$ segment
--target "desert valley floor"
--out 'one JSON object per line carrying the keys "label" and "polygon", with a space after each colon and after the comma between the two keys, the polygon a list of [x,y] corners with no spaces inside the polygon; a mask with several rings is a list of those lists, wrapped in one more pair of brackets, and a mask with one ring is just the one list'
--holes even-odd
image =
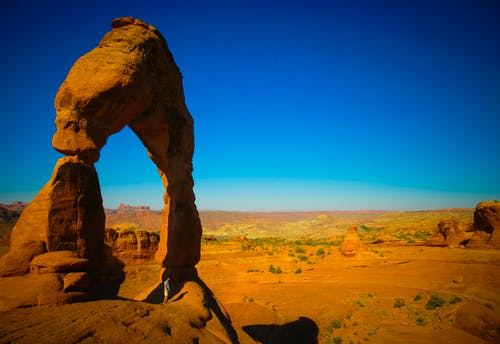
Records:
{"label": "desert valley floor", "polygon": [[[407,246],[374,246],[352,258],[343,257],[336,246],[309,245],[305,244],[281,245],[264,240],[254,249],[242,249],[242,243],[233,241],[203,244],[202,260],[198,266],[200,275],[230,313],[235,327],[240,328],[260,324],[275,324],[283,326],[282,337],[287,330],[294,334],[293,324],[319,329],[318,342],[326,343],[483,343],[483,340],[455,327],[456,310],[471,301],[487,305],[497,310],[500,304],[500,252],[496,250],[473,250],[458,248]],[[157,275],[158,267],[153,263],[127,267],[128,278],[120,290],[123,297],[132,297],[147,286],[148,279]],[[426,310],[426,304],[432,296],[442,297],[445,303],[440,307]],[[255,335],[265,339],[269,332],[276,329],[269,328]],[[301,324],[300,318],[308,320]],[[272,264],[274,272],[269,271]]]}
{"label": "desert valley floor", "polygon": [[[223,214],[223,220],[209,222],[205,213],[205,226],[213,231],[202,242],[202,258],[197,266],[199,275],[229,313],[241,343],[499,343],[500,280],[500,250],[472,248],[455,245],[447,247],[431,247],[423,243],[433,234],[438,217],[457,216],[463,221],[471,220],[472,209],[418,213],[362,214],[328,214],[276,215],[274,219],[256,214]],[[138,320],[153,311],[138,303],[132,306],[125,301],[116,300],[76,304],[15,309],[0,314],[0,343],[39,341],[47,331],[53,333],[52,341],[91,343],[98,342],[121,342],[117,338],[97,336],[99,327],[111,326],[116,336],[135,327],[134,320],[124,321],[134,311]],[[118,294],[124,299],[132,299],[156,282],[160,268],[152,258],[125,260],[126,278]],[[361,247],[354,257],[343,256],[340,249],[348,223],[355,223],[360,227]],[[252,235],[254,228],[289,232],[297,227],[311,232],[313,227],[323,235],[304,237],[258,237],[262,232]],[[61,330],[63,319],[72,325],[71,329]],[[137,328],[145,325],[137,320]],[[100,318],[88,314],[102,314]],[[248,233],[237,232],[247,228]],[[135,343],[133,335],[128,341]],[[112,315],[109,308],[116,309]]]}

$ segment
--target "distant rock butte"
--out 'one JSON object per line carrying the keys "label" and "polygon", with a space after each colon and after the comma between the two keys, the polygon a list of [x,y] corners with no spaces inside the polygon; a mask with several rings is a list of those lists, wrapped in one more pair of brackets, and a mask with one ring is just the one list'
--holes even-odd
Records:
{"label": "distant rock butte", "polygon": [[[110,248],[105,243],[105,217],[98,177],[94,166],[108,137],[128,125],[140,139],[146,148],[149,156],[157,167],[165,189],[164,198],[163,221],[158,246],[151,237],[142,232],[135,234],[137,249],[141,251],[155,249],[157,259],[165,269],[161,276],[162,280],[170,279],[171,283],[179,285],[197,276],[195,266],[200,258],[201,224],[194,200],[192,172],[192,159],[194,147],[193,121],[185,105],[181,74],[164,39],[157,29],[141,20],[126,17],[113,20],[111,31],[104,36],[97,47],[81,57],[75,63],[55,96],[56,130],[52,142],[53,148],[67,156],[58,159],[51,178],[34,199],[24,210],[11,233],[11,251],[0,259],[0,276],[19,276],[8,283],[18,283],[21,291],[26,280],[35,279],[40,283],[46,283],[54,297],[44,299],[28,293],[21,300],[30,300],[31,305],[70,302],[87,298],[98,298],[116,293],[123,278],[122,263],[112,256]],[[122,205],[121,210],[144,211],[148,208]],[[117,245],[130,249],[129,243],[118,240]],[[67,295],[71,290],[78,290],[78,294]],[[52,278],[38,278],[49,274]]]}
{"label": "distant rock butte", "polygon": [[126,212],[145,211],[151,211],[151,210],[150,206],[140,205],[134,206],[121,203],[117,208],[116,211],[119,212]]}

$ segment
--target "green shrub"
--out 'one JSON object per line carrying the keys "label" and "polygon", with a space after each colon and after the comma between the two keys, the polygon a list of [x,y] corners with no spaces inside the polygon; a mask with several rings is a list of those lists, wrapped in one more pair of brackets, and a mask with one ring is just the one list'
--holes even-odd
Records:
{"label": "green shrub", "polygon": [[400,298],[395,298],[394,301],[393,308],[402,308],[404,305],[405,307],[405,303],[404,299]]}
{"label": "green shrub", "polygon": [[436,308],[441,307],[446,303],[445,299],[440,296],[436,294],[433,294],[427,302],[425,308],[429,310],[435,309]]}
{"label": "green shrub", "polygon": [[419,294],[417,294],[414,299],[414,301],[420,301],[422,298],[423,297]]}
{"label": "green shrub", "polygon": [[246,294],[244,297],[244,302],[254,303],[255,301],[253,297],[248,297]]}
{"label": "green shrub", "polygon": [[425,326],[426,324],[424,318],[420,317],[417,317],[416,320],[416,325],[421,326]]}
{"label": "green shrub", "polygon": [[278,265],[276,268],[271,264],[268,271],[275,274],[279,274],[283,272],[282,271],[280,267]]}
{"label": "green shrub", "polygon": [[295,252],[298,253],[302,254],[306,252],[305,249],[299,246],[298,245],[295,249]]}
{"label": "green shrub", "polygon": [[455,304],[464,301],[459,297],[452,297],[454,298],[450,299],[449,303],[450,305],[454,305]]}
{"label": "green shrub", "polygon": [[295,271],[295,274],[299,274],[302,273],[302,269],[300,267],[296,269],[298,270]]}
{"label": "green shrub", "polygon": [[330,328],[335,329],[340,329],[342,326],[342,322],[343,321],[335,319],[337,320],[332,320],[330,326]]}
{"label": "green shrub", "polygon": [[299,255],[297,258],[298,260],[303,261],[307,261],[308,259],[308,257],[304,255]]}
{"label": "green shrub", "polygon": [[316,253],[316,255],[320,257],[320,258],[324,258],[326,255],[326,254],[323,248],[319,248]]}

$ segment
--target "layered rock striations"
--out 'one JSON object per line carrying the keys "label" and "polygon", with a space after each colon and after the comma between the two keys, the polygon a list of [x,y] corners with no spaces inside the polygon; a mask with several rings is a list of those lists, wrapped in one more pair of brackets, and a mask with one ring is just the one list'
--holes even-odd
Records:
{"label": "layered rock striations", "polygon": [[151,259],[157,251],[160,237],[159,233],[157,232],[140,229],[122,229],[106,228],[105,235],[105,243],[111,247],[115,256],[126,262],[137,259]]}

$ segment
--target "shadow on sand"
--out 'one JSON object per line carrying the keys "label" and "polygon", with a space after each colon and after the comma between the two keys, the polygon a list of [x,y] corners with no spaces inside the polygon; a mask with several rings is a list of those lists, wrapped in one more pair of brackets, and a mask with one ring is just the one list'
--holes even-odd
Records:
{"label": "shadow on sand", "polygon": [[314,321],[306,317],[301,317],[297,320],[283,325],[253,325],[243,326],[243,330],[253,339],[264,344],[277,344],[281,343],[296,344],[318,344],[318,327]]}

